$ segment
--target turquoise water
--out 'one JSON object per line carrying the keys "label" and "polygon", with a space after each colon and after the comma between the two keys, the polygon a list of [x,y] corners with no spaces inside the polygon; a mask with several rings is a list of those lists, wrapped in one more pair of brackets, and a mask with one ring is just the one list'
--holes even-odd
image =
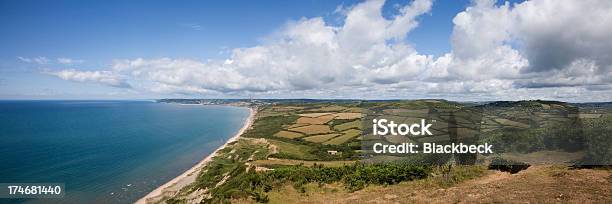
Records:
{"label": "turquoise water", "polygon": [[65,203],[130,203],[135,201],[157,187],[177,176],[197,163],[239,131],[249,114],[248,109],[224,106],[203,106],[168,104],[141,101],[0,101],[0,183],[65,183],[66,197],[61,199],[29,200],[14,200],[0,199],[0,203],[4,202]]}

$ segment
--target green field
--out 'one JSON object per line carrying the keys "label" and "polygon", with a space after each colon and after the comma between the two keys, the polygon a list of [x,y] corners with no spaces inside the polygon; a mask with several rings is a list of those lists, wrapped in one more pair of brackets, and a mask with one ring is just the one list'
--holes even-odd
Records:
{"label": "green field", "polygon": [[338,131],[344,131],[353,128],[357,129],[361,129],[361,123],[363,123],[359,120],[354,120],[356,121],[353,121],[341,124],[334,126],[334,129]]}
{"label": "green field", "polygon": [[291,139],[298,138],[304,136],[303,134],[289,131],[281,131],[277,133],[273,136],[280,137]]}
{"label": "green field", "polygon": [[309,153],[312,149],[310,146],[297,144],[275,140],[269,139],[269,143],[277,147],[279,152],[278,151],[277,156],[280,155],[291,158],[300,158],[306,160],[316,160],[317,158],[316,156]]}
{"label": "green field", "polygon": [[328,141],[323,144],[330,144],[335,145],[342,144],[362,134],[360,130],[352,129],[350,129],[343,132],[341,133],[344,135],[339,136]]}
{"label": "green field", "polygon": [[304,140],[311,142],[318,143],[322,143],[341,134],[333,133],[335,134],[314,135],[314,136],[305,137]]}

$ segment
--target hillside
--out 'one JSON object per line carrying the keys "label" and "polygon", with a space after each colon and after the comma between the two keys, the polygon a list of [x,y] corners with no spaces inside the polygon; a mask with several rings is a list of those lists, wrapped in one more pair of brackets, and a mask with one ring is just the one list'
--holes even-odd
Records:
{"label": "hillside", "polygon": [[[442,100],[392,101],[358,101],[276,100],[257,100],[258,113],[252,126],[239,141],[229,145],[205,167],[194,183],[161,201],[166,203],[233,202],[278,202],[292,198],[298,201],[325,202],[327,198],[337,202],[368,201],[375,199],[383,201],[423,201],[432,197],[437,201],[443,202],[487,200],[493,202],[512,198],[519,195],[501,193],[511,191],[516,192],[531,185],[546,190],[543,194],[521,194],[526,201],[549,201],[558,197],[570,201],[589,197],[596,201],[610,199],[610,170],[570,170],[565,167],[572,165],[610,165],[612,156],[610,136],[612,116],[609,106],[581,106],[559,102],[543,101],[496,102],[482,104],[458,103]],[[443,144],[454,142],[480,144],[485,142],[496,145],[496,153],[487,155],[462,154],[446,155],[423,155],[373,154],[370,147],[375,141],[386,144],[435,142]],[[424,119],[433,123],[432,129],[433,135],[414,137],[389,136],[377,137],[371,135],[371,120],[378,118],[384,118],[404,123],[412,123]],[[503,158],[509,161],[534,165],[514,175],[487,169],[487,165],[495,158]],[[250,101],[232,101],[228,103],[248,104]],[[586,186],[594,191],[582,191]],[[225,103],[221,100],[214,103]]]}
{"label": "hillside", "polygon": [[[416,181],[386,186],[372,186],[356,192],[346,192],[340,185],[325,185],[321,187],[313,184],[306,193],[300,193],[290,186],[285,186],[270,193],[270,203],[326,203],[330,201],[337,203],[479,203],[504,203],[508,202],[533,203],[548,203],[552,202],[573,203],[607,203],[612,202],[612,171],[600,169],[570,169],[565,167],[545,165],[547,166],[535,166],[515,174],[491,170],[483,172],[479,177],[448,186],[440,185],[442,178],[434,178],[423,181]],[[238,203],[252,203],[248,200],[233,200]]]}

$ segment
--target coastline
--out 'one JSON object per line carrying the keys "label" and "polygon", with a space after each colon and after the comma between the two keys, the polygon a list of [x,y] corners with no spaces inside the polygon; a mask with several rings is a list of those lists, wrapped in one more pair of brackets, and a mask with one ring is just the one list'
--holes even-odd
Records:
{"label": "coastline", "polygon": [[194,182],[199,173],[218,153],[221,149],[225,148],[228,144],[238,140],[241,135],[252,125],[256,112],[256,108],[249,107],[249,115],[243,126],[233,137],[229,138],[226,142],[197,164],[180,175],[160,186],[135,202],[137,204],[154,203],[159,201],[166,196],[170,196],[174,194],[184,187]]}

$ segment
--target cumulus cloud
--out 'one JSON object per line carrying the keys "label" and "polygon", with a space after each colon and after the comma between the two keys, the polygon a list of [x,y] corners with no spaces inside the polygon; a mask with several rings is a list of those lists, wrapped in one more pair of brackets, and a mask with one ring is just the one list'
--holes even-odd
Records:
{"label": "cumulus cloud", "polygon": [[[470,66],[466,64],[450,68],[464,73],[466,69],[473,72],[477,76],[512,79],[515,87],[522,88],[584,87],[611,83],[612,61],[612,39],[608,37],[608,33],[612,32],[612,2],[599,0],[573,1],[535,0],[513,5],[506,3],[498,6],[492,1],[478,0],[472,6],[457,15],[454,20],[455,26],[453,34],[453,53],[458,61],[482,61],[485,66]],[[490,72],[497,75],[487,76]]]}
{"label": "cumulus cloud", "polygon": [[64,70],[55,72],[46,72],[46,74],[53,75],[65,80],[81,82],[92,82],[111,86],[121,88],[130,88],[131,86],[120,76],[112,72],[108,71],[78,71],[73,69]]}
{"label": "cumulus cloud", "polygon": [[511,31],[522,45],[523,49],[531,65],[527,71],[543,71],[565,69],[574,66],[576,61],[588,60],[609,72],[612,61],[612,55],[608,54],[612,51],[612,41],[608,34],[612,31],[612,2],[596,0],[574,1],[555,1],[549,0],[526,2],[518,5],[512,10],[515,23]]}
{"label": "cumulus cloud", "polygon": [[612,100],[612,67],[612,38],[607,37],[612,31],[612,2],[603,0],[570,1],[566,0],[536,0],[515,4],[506,3],[498,4],[492,0],[477,0],[453,18],[452,50],[438,58],[420,53],[407,43],[406,35],[419,26],[418,17],[429,12],[432,6],[432,0],[418,0],[396,7],[395,14],[388,18],[383,17],[382,8],[385,2],[381,0],[373,0],[350,6],[340,6],[334,13],[343,17],[340,26],[327,22],[322,17],[306,18],[289,22],[268,38],[266,42],[257,46],[233,49],[229,58],[203,61],[194,59],[168,58],[146,59],[141,58],[118,60],[102,75],[124,76],[138,89],[164,93],[227,94],[233,95],[257,93],[261,96],[343,98],[441,98],[465,100],[514,100],[519,99]]}
{"label": "cumulus cloud", "polygon": [[390,19],[383,18],[381,11],[384,1],[369,1],[354,6],[346,13],[345,24],[341,26],[330,26],[320,17],[290,22],[274,35],[273,39],[267,43],[259,46],[233,49],[230,59],[203,62],[198,60],[169,58],[121,60],[115,62],[113,68],[115,72],[127,73],[134,78],[152,82],[157,85],[156,90],[165,90],[158,87],[188,87],[220,92],[271,92],[275,91],[288,92],[298,90],[331,89],[346,86],[359,86],[370,83],[392,83],[404,80],[419,72],[431,57],[417,54],[415,50],[403,41],[407,33],[419,24],[415,19],[419,15],[428,12],[431,7],[431,1],[419,0],[400,8],[397,15]]}

